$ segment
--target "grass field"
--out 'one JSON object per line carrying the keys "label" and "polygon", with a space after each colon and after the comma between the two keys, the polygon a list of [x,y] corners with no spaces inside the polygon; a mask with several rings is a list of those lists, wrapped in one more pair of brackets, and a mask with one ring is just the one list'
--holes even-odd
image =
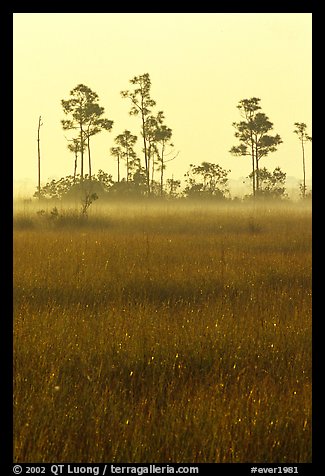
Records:
{"label": "grass field", "polygon": [[106,208],[91,208],[88,220],[81,221],[59,209],[60,217],[52,220],[28,210],[17,212],[14,221],[14,457],[16,462],[276,462],[308,462],[312,460],[311,443],[311,209],[297,205],[269,206],[185,206],[169,204],[128,206],[117,205]]}

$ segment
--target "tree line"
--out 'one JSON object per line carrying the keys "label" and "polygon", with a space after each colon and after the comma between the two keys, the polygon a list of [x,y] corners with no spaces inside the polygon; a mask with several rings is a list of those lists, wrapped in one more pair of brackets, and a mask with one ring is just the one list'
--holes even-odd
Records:
{"label": "tree line", "polygon": [[[222,199],[229,197],[228,178],[229,170],[224,169],[218,164],[205,161],[198,165],[192,164],[185,175],[185,188],[180,192],[181,180],[171,178],[165,182],[164,173],[167,163],[175,159],[179,152],[175,153],[172,141],[173,130],[165,124],[165,116],[162,110],[155,111],[156,102],[151,96],[151,77],[147,73],[130,79],[131,88],[120,92],[122,98],[129,100],[130,106],[129,114],[139,118],[139,127],[142,140],[142,158],[134,150],[139,137],[126,129],[114,138],[115,145],[110,150],[110,154],[117,162],[117,181],[113,180],[112,175],[100,169],[95,175],[92,170],[91,138],[103,131],[111,132],[114,121],[104,117],[105,109],[99,103],[98,94],[85,85],[80,84],[70,91],[70,98],[60,100],[65,117],[61,122],[63,130],[75,135],[67,139],[67,148],[74,156],[73,174],[58,180],[53,180],[40,187],[40,137],[41,115],[38,124],[38,186],[34,196],[41,198],[60,198],[73,196],[87,189],[89,198],[91,192],[93,197],[98,194],[110,196],[127,196],[210,197]],[[260,161],[276,150],[283,141],[278,134],[272,134],[273,124],[261,110],[260,97],[240,100],[237,107],[242,120],[232,123],[238,143],[228,151],[234,156],[250,157],[252,170],[249,176],[252,186],[252,198],[263,196],[280,198],[286,196],[285,186],[286,174],[278,167],[272,172],[261,166]],[[302,198],[306,198],[307,193],[305,167],[305,144],[313,139],[307,134],[307,124],[295,122],[295,131],[301,143],[303,162],[303,180],[300,186]],[[88,161],[88,173],[84,173],[86,160]],[[121,178],[124,163],[125,176]],[[78,161],[81,170],[78,174]]]}

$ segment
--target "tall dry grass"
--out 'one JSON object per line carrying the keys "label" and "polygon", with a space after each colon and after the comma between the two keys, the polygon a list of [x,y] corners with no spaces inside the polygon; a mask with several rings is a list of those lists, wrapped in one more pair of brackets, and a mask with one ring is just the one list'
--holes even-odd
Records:
{"label": "tall dry grass", "polygon": [[160,208],[145,206],[99,210],[85,222],[74,221],[67,215],[55,224],[35,215],[23,216],[30,221],[19,227],[21,216],[16,217],[14,239],[14,453],[16,462],[311,462],[311,209],[298,207],[205,207],[198,205],[188,209],[165,205]]}

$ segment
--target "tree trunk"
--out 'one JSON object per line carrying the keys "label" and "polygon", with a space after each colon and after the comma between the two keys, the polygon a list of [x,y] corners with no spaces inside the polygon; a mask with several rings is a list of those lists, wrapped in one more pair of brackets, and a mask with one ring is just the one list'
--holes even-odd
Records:
{"label": "tree trunk", "polygon": [[252,172],[253,194],[254,198],[256,194],[256,184],[255,179],[256,181],[255,172],[255,162],[254,145],[252,135],[251,136],[251,147],[252,165]]}
{"label": "tree trunk", "polygon": [[40,169],[41,165],[40,148],[40,128],[42,124],[41,123],[41,116],[39,116],[38,129],[38,140],[37,138],[38,146],[38,196],[39,200],[41,198],[40,183],[40,175],[41,177]]}
{"label": "tree trunk", "polygon": [[73,179],[75,185],[76,175],[77,165],[77,161],[78,153],[76,149],[75,154],[74,170],[74,177]]}
{"label": "tree trunk", "polygon": [[163,187],[164,169],[164,143],[162,147],[161,162],[161,175],[160,188],[160,192],[161,198],[163,195]]}
{"label": "tree trunk", "polygon": [[304,146],[304,142],[303,137],[301,142],[302,144],[303,166],[303,199],[305,199],[306,191],[306,185],[305,168],[305,161]]}
{"label": "tree trunk", "polygon": [[81,156],[81,182],[83,182],[84,174],[83,166],[84,164],[84,141],[83,132],[82,123],[80,123],[80,138]]}
{"label": "tree trunk", "polygon": [[91,161],[90,144],[90,136],[91,135],[87,134],[87,142],[88,154],[89,170],[89,180],[91,180],[92,173],[91,166]]}
{"label": "tree trunk", "polygon": [[152,158],[152,167],[151,182],[151,183],[153,187],[154,179],[155,163],[155,153],[154,151]]}
{"label": "tree trunk", "polygon": [[255,151],[256,169],[256,188],[257,194],[259,191],[259,161],[258,152],[257,139],[255,139]]}
{"label": "tree trunk", "polygon": [[146,140],[145,125],[144,115],[143,110],[143,104],[141,109],[142,121],[142,127],[143,137],[144,147],[145,161],[146,177],[147,183],[147,187],[148,195],[150,195],[150,176],[149,172],[148,155]]}

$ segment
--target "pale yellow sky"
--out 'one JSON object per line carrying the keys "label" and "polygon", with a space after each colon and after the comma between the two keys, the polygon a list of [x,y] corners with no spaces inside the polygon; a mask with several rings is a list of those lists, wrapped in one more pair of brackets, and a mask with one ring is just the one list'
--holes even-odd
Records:
{"label": "pale yellow sky", "polygon": [[[65,136],[72,138],[71,134],[63,131],[60,122],[64,117],[60,99],[68,99],[70,91],[82,82],[99,94],[99,104],[105,108],[105,117],[114,121],[111,133],[104,132],[92,138],[93,173],[103,169],[116,177],[116,163],[108,152],[114,145],[114,138],[127,128],[138,137],[138,153],[141,154],[140,118],[129,117],[130,102],[120,97],[120,91],[131,87],[129,79],[148,72],[152,82],[151,97],[157,101],[156,111],[164,110],[167,126],[172,128],[175,151],[180,151],[178,157],[167,166],[166,177],[182,178],[191,163],[198,164],[204,161],[214,162],[231,171],[229,178],[246,177],[251,171],[249,158],[234,158],[228,151],[237,144],[232,123],[241,120],[236,106],[242,98],[260,97],[262,110],[274,124],[274,133],[279,133],[283,141],[277,152],[262,160],[262,165],[272,170],[279,165],[289,176],[302,177],[301,150],[297,136],[293,134],[294,122],[305,122],[312,134],[312,15],[300,13],[103,13],[17,13],[13,15],[14,117],[14,180],[31,179],[37,186],[37,128],[39,114],[43,119],[41,134],[42,182],[73,173],[73,155],[68,151]],[[311,143],[306,148],[306,175],[311,178]]]}

